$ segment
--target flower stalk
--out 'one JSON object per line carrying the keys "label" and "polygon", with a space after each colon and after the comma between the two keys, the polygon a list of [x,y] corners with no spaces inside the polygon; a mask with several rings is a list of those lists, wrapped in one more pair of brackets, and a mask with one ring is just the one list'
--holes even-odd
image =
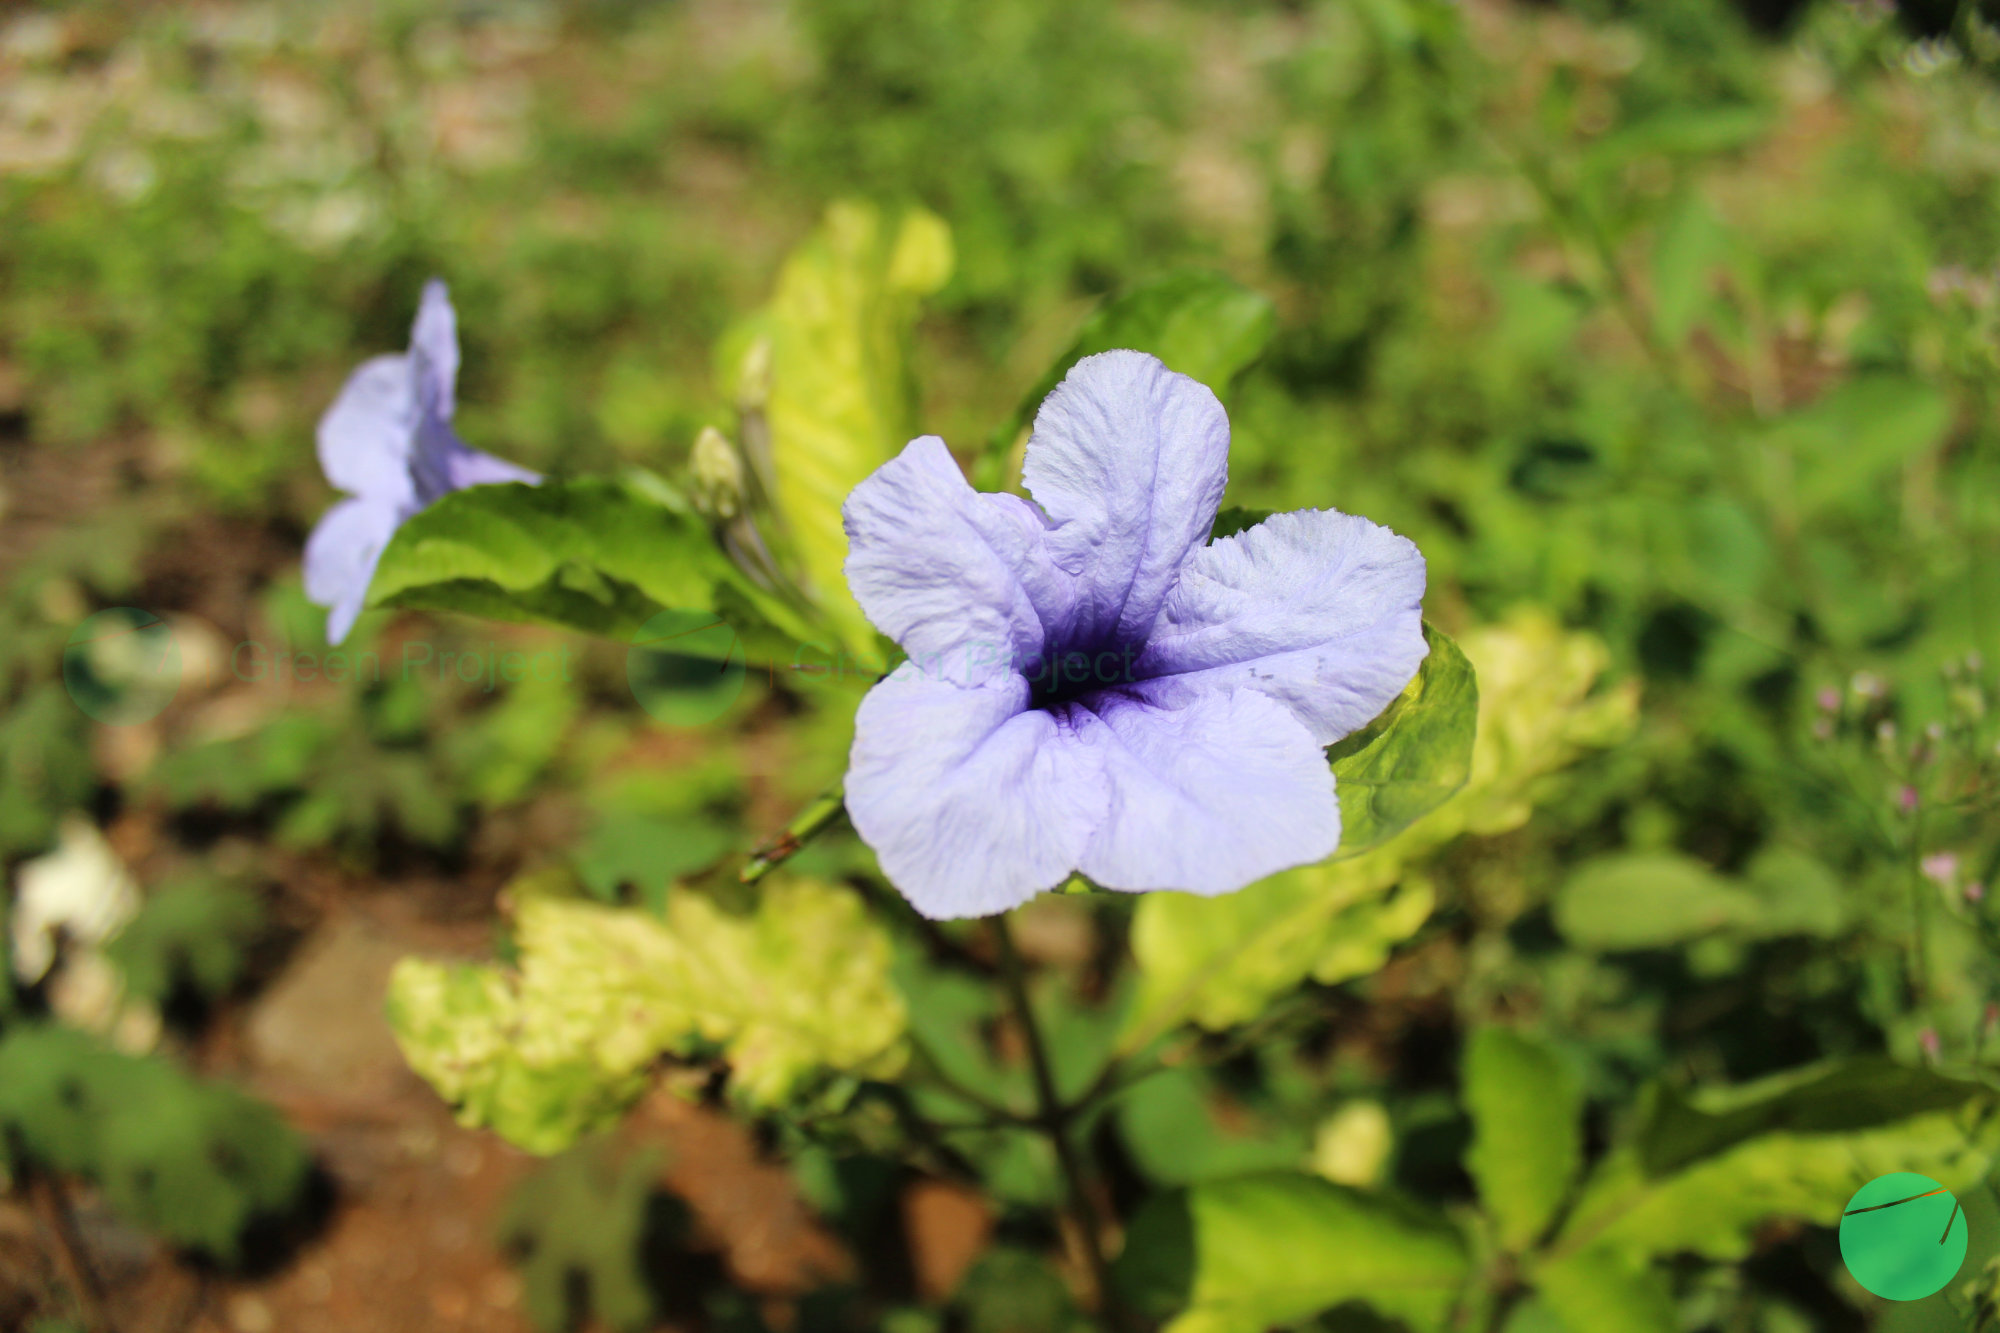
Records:
{"label": "flower stalk", "polygon": [[1071,1231],[1075,1234],[1089,1271],[1097,1313],[1109,1328],[1120,1331],[1129,1327],[1113,1291],[1103,1240],[1104,1227],[1074,1145],[1071,1132],[1077,1106],[1065,1103],[1058,1093],[1043,1034],[1032,1009],[1026,985],[1024,969],[1005,914],[992,917],[1003,983],[1024,1035],[1035,1081],[1040,1127],[1052,1143],[1065,1182]]}

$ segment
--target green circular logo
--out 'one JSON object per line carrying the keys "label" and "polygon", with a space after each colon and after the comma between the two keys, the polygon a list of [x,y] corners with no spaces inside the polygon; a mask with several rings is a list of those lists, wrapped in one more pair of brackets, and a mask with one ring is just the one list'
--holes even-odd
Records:
{"label": "green circular logo", "polygon": [[670,610],[655,615],[635,634],[627,656],[627,677],[636,699],[650,716],[672,727],[694,727],[722,716],[741,692],[746,666],[744,651],[735,630],[711,612]]}
{"label": "green circular logo", "polygon": [[1947,1285],[1963,1265],[1969,1240],[1965,1214],[1953,1195],[1936,1181],[1917,1173],[1899,1172],[1876,1177],[1853,1195],[1844,1211],[1838,1234],[1843,1260],[1859,1284],[1873,1294],[1890,1300],[1911,1301],[1931,1296]]}
{"label": "green circular logo", "polygon": [[72,699],[87,716],[107,725],[133,725],[155,718],[174,698],[181,683],[182,665],[179,644],[172,630],[160,617],[142,610],[121,607],[108,609],[86,618],[70,635],[63,656],[63,680]]}

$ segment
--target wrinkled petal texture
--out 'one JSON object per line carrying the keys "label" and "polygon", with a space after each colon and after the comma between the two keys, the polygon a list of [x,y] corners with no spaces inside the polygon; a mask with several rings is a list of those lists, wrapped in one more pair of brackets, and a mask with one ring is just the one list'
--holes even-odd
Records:
{"label": "wrinkled petal texture", "polygon": [[329,644],[337,645],[345,639],[365,604],[366,593],[380,556],[406,513],[393,504],[372,498],[356,498],[342,501],[325,514],[308,539],[304,555],[304,584],[309,601],[331,608],[326,632]]}
{"label": "wrinkled petal texture", "polygon": [[1041,652],[1044,642],[1044,608],[1053,613],[1065,604],[1072,579],[1054,566],[1046,546],[1047,521],[1020,497],[972,490],[941,439],[929,435],[916,440],[854,489],[842,509],[849,550],[845,572],[850,588],[872,624],[900,644],[928,674],[969,686],[1012,670],[1013,663]]}
{"label": "wrinkled petal texture", "polygon": [[[1425,564],[1411,542],[1365,519],[1317,509],[1273,516],[1247,532],[1206,544],[1226,478],[1228,423],[1212,392],[1144,353],[1110,352],[1081,360],[1039,410],[1022,474],[1037,503],[972,491],[940,439],[921,437],[854,490],[845,507],[849,583],[869,619],[913,658],[869,693],[859,711],[846,789],[848,813],[893,882],[925,916],[959,917],[1004,912],[1079,870],[1107,888],[1221,894],[1335,852],[1342,825],[1325,747],[1374,718],[1409,683],[1426,651],[1420,623]],[[1024,678],[1041,656],[1137,650],[1131,678],[1065,692]]]}
{"label": "wrinkled petal texture", "polygon": [[1028,688],[1018,677],[1000,677],[969,687],[928,675],[910,661],[872,689],[860,704],[846,785],[848,814],[887,875],[920,913],[936,919],[1004,912],[1060,881],[1079,863],[1108,806],[1101,741],[1049,713],[1026,709]]}
{"label": "wrinkled petal texture", "polygon": [[354,496],[368,496],[393,505],[409,502],[415,493],[410,470],[411,453],[416,432],[417,408],[409,358],[403,354],[372,357],[353,372],[317,428],[317,451],[324,474],[331,485]]}
{"label": "wrinkled petal texture", "polygon": [[1197,553],[1168,597],[1153,635],[1135,664],[1135,674],[1148,678],[1148,698],[1169,707],[1215,691],[1251,688],[1288,706],[1322,747],[1368,724],[1407,686],[1427,652],[1420,616],[1427,569],[1415,543],[1365,519],[1332,511],[1304,510],[1273,515],[1252,528],[1217,541]]}
{"label": "wrinkled petal texture", "polygon": [[1087,714],[1101,731],[1109,807],[1076,868],[1104,887],[1132,891],[1176,889],[1210,896],[1230,892],[1277,871],[1330,856],[1338,845],[1340,826],[1332,773],[1322,748],[1283,704],[1248,690],[1209,694],[1179,708],[1165,708],[1115,692]]}
{"label": "wrinkled petal texture", "polygon": [[1063,636],[1079,646],[1143,641],[1189,554],[1207,541],[1226,481],[1229,426],[1221,404],[1207,387],[1141,352],[1110,351],[1081,359],[1039,408],[1024,459],[1023,484],[1053,523],[1047,542],[1058,566],[1078,578],[1075,609]]}

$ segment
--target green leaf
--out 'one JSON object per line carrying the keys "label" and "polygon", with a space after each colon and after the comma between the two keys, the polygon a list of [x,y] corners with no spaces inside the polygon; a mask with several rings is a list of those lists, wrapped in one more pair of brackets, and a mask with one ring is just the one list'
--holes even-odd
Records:
{"label": "green leaf", "polygon": [[1073,1326],[1077,1313],[1068,1288],[1046,1259],[1032,1252],[1002,1245],[989,1251],[965,1274],[953,1303],[965,1311],[967,1333],[1058,1333]]}
{"label": "green leaf", "polygon": [[1418,1330],[1440,1328],[1470,1271],[1462,1238],[1440,1217],[1304,1175],[1274,1173],[1214,1182],[1153,1198],[1135,1218],[1113,1277],[1135,1306],[1149,1316],[1160,1317],[1185,1304],[1167,1333],[1261,1333],[1273,1326],[1290,1326],[1347,1301],[1359,1301]]}
{"label": "green leaf", "polygon": [[1370,724],[1330,749],[1342,822],[1339,857],[1356,856],[1383,843],[1454,796],[1469,780],[1478,719],[1478,689],[1474,670],[1456,643],[1427,623],[1422,629],[1429,649],[1421,667],[1404,691]]}
{"label": "green leaf", "polygon": [[[740,636],[764,646],[810,637],[810,629],[775,598],[754,587],[725,557],[698,516],[663,504],[622,480],[584,479],[473,487],[447,495],[402,524],[384,552],[370,587],[369,605],[451,611],[503,620],[545,623],[616,638],[629,638],[661,609],[721,611],[728,593],[738,600],[730,622]],[[742,624],[743,607],[753,607],[757,617]]]}
{"label": "green leaf", "polygon": [[224,995],[242,975],[246,951],[263,925],[263,910],[254,895],[232,885],[195,878],[168,885],[148,896],[137,915],[105,945],[104,953],[122,975],[128,994],[159,1007],[181,986],[208,1000]]}
{"label": "green leaf", "polygon": [[1235,376],[1260,356],[1275,330],[1275,310],[1266,298],[1219,274],[1198,269],[1173,273],[1121,295],[1092,314],[1069,349],[1054,364],[991,439],[974,468],[974,484],[984,490],[1000,489],[1009,482],[1010,461],[1041,402],[1080,359],[1106,350],[1129,349],[1154,354],[1171,369],[1196,379],[1222,396]]}
{"label": "green leaf", "polygon": [[1463,1095],[1475,1132],[1465,1160],[1503,1247],[1517,1252],[1531,1247],[1554,1217],[1581,1162],[1581,1094],[1575,1074],[1545,1045],[1519,1032],[1486,1026],[1473,1032],[1464,1052]]}
{"label": "green leaf", "polygon": [[1120,1134],[1136,1165],[1153,1181],[1163,1185],[1191,1184],[1259,1171],[1297,1166],[1309,1152],[1304,1138],[1295,1131],[1225,1132],[1208,1103],[1209,1082],[1193,1069],[1175,1066],[1147,1078],[1123,1094],[1116,1109]]}
{"label": "green leaf", "polygon": [[468,1125],[488,1126],[530,1152],[558,1152],[582,1133],[607,1126],[644,1089],[646,1070],[662,1055],[692,1057],[716,1050],[732,1068],[731,1093],[745,1105],[768,1109],[802,1094],[823,1070],[873,1078],[893,1075],[903,1063],[904,1005],[889,979],[890,941],[851,891],[797,878],[770,885],[751,918],[730,917],[701,895],[678,892],[667,901],[664,921],[639,911],[541,896],[530,897],[519,909],[516,936],[520,970],[404,959],[391,980],[388,1012],[405,1056]]}
{"label": "green leaf", "polygon": [[1757,899],[1693,859],[1676,853],[1627,853],[1595,859],[1579,867],[1558,890],[1554,904],[1555,923],[1569,941],[1586,947],[1608,950],[1658,948],[1755,921],[1760,910]]}
{"label": "green leaf", "polygon": [[[875,635],[847,589],[843,569],[848,548],[840,509],[851,491],[916,435],[908,346],[920,299],[942,287],[953,265],[950,232],[939,218],[919,208],[889,219],[873,206],[844,201],[830,207],[821,225],[783,264],[771,302],[759,315],[733,332],[723,353],[724,371],[748,412],[760,411],[768,428],[768,483],[805,583],[850,651],[873,654]],[[752,451],[753,469],[767,465]]]}
{"label": "green leaf", "polygon": [[1633,1129],[1594,1170],[1550,1252],[1556,1260],[1602,1246],[1626,1256],[1650,1257],[1686,1253],[1730,1262],[1750,1253],[1757,1230],[1773,1219],[1794,1219],[1825,1226],[1836,1224],[1845,1200],[1865,1181],[1892,1171],[1918,1171],[1956,1190],[1983,1177],[2000,1157],[2000,1095],[1984,1084],[1869,1058],[1821,1063],[1742,1087],[1686,1096],[1656,1084],[1643,1094]]}
{"label": "green leaf", "polygon": [[59,685],[43,682],[0,708],[0,858],[39,852],[54,840],[59,815],[86,802],[95,780],[87,741],[89,721]]}
{"label": "green leaf", "polygon": [[294,1203],[306,1181],[311,1162],[300,1139],[274,1110],[227,1085],[195,1080],[160,1058],[120,1054],[71,1029],[31,1024],[11,1031],[0,1042],[0,1143],[17,1142],[35,1162],[92,1180],[120,1215],[173,1241],[234,1263],[251,1222],[281,1213]]}
{"label": "green leaf", "polygon": [[676,818],[642,813],[611,813],[600,819],[573,854],[579,876],[592,895],[604,902],[618,902],[627,885],[638,891],[638,900],[649,905],[663,903],[667,886],[676,879],[713,864],[733,847],[737,839],[714,819]]}
{"label": "green leaf", "polygon": [[1663,1276],[1642,1259],[1598,1246],[1534,1267],[1533,1280],[1542,1303],[1557,1317],[1566,1333],[1591,1333],[1595,1330],[1617,1329],[1622,1333],[1676,1333],[1681,1327],[1670,1290]]}
{"label": "green leaf", "polygon": [[[526,797],[560,751],[583,707],[578,684],[558,670],[538,671],[527,668],[532,656],[518,653],[519,679],[504,686],[495,705],[457,726],[445,737],[456,776],[467,795],[487,809],[508,805]],[[512,661],[508,654],[496,654],[499,664]],[[497,652],[488,648],[489,661]]]}
{"label": "green leaf", "polygon": [[1702,105],[1697,107],[1682,106],[1654,114],[1604,135],[1585,154],[1591,168],[1616,170],[1640,157],[1649,155],[1705,157],[1739,148],[1759,136],[1771,122],[1771,115],[1764,108],[1753,106]]}
{"label": "green leaf", "polygon": [[[500,1222],[498,1237],[503,1248],[520,1258],[525,1308],[536,1327],[547,1333],[564,1333],[576,1315],[585,1314],[615,1329],[633,1331],[654,1327],[657,1313],[645,1270],[649,1248],[666,1238],[655,1234],[654,1201],[676,1202],[656,1189],[662,1154],[655,1148],[618,1161],[604,1142],[594,1141],[576,1147],[541,1166],[514,1188]],[[571,1310],[572,1285],[582,1282],[585,1310]]]}
{"label": "green leaf", "polygon": [[1212,526],[1210,543],[1225,537],[1230,536],[1258,525],[1276,511],[1265,509],[1236,506],[1229,506],[1219,510]]}
{"label": "green leaf", "polygon": [[1760,936],[1795,934],[1830,937],[1843,933],[1849,921],[1849,907],[1841,883],[1825,864],[1802,852],[1782,847],[1769,847],[1759,852],[1746,869],[1746,885],[1759,899],[1759,910],[1750,927]]}
{"label": "green leaf", "polygon": [[1852,378],[1775,428],[1777,440],[1790,446],[1800,460],[1796,482],[1798,502],[1810,512],[1844,499],[1873,498],[1882,474],[1906,460],[1939,446],[1950,427],[1954,408],[1949,395],[1937,385],[1899,375],[1882,373]]}
{"label": "green leaf", "polygon": [[1416,931],[1429,916],[1435,899],[1429,884],[1416,878],[1398,888],[1404,866],[1393,850],[1373,856],[1286,871],[1231,895],[1209,898],[1180,894],[1151,894],[1142,899],[1133,922],[1132,947],[1141,971],[1140,987],[1120,1049],[1132,1052],[1184,1020],[1218,1030],[1256,1018],[1273,999],[1309,976],[1328,985],[1373,971],[1386,961],[1389,951]]}
{"label": "green leaf", "polygon": [[1724,255],[1727,239],[1721,224],[1698,191],[1688,190],[1663,220],[1655,244],[1653,259],[1653,317],[1661,339],[1669,346],[1677,346],[1689,333],[1709,303],[1708,281],[1711,268]]}

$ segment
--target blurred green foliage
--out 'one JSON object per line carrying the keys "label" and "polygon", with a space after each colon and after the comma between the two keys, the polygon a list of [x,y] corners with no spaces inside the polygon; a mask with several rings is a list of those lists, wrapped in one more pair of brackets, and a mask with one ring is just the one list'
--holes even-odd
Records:
{"label": "blurred green foliage", "polygon": [[[1338,506],[1410,535],[1430,564],[1426,616],[1476,673],[1479,717],[1465,773],[1421,774],[1440,801],[1379,846],[1215,900],[1063,895],[1022,918],[1031,1010],[1079,1152],[1126,1225],[1117,1288],[1175,1330],[1470,1324],[1511,1330],[1921,1328],[1847,1286],[1824,1229],[1863,1172],[1921,1166],[1978,1202],[1990,1170],[2000,863],[1999,658],[2000,45],[1967,7],[1813,3],[1759,33],[1720,0],[1550,6],[1370,0],[1095,7],[1044,0],[429,6],[386,0],[342,15],[279,3],[192,17],[58,6],[6,27],[0,101],[0,859],[39,853],[67,811],[142,811],[197,860],[224,829],[268,869],[299,856],[360,878],[573,868],[584,900],[512,891],[499,964],[405,964],[394,998],[411,1061],[470,1118],[547,1151],[615,1120],[663,1061],[719,1073],[859,1256],[866,1281],[800,1313],[800,1328],[1053,1328],[1090,1320],[1088,1275],[1049,1217],[1065,1193],[1025,1036],[983,927],[916,923],[838,825],[796,863],[839,912],[777,914],[795,888],[737,889],[733,861],[839,774],[866,672],[790,673],[796,639],[880,649],[837,603],[840,496],[913,430],[942,433],[985,487],[1008,484],[1038,394],[1078,354],[1135,342],[1211,379],[1232,413],[1228,535],[1273,510]],[[401,345],[418,283],[451,280],[466,343],[458,422],[468,441],[556,476],[541,498],[471,491],[409,525],[360,639],[381,679],[245,679],[234,644],[325,654],[291,562],[330,493],[314,475],[311,427],[354,363]],[[300,1146],[244,1099],[50,1026],[48,989],[0,982],[0,1115],[33,1163],[93,1180],[129,1217],[225,1256],[247,1220],[298,1188]],[[564,1325],[573,1269],[605,1322],[645,1326],[643,1180],[576,1166],[530,1187],[509,1217],[539,1323]],[[713,607],[758,640],[743,704],[698,737],[649,727],[609,646],[448,613],[628,630],[662,604]],[[132,996],[225,995],[255,973],[256,911],[226,891],[151,885],[143,913],[106,949]],[[160,721],[112,735],[62,693],[62,645],[91,609],[129,602],[188,618],[182,695]],[[937,1309],[918,1309],[886,1199],[914,1175],[968,1181],[989,1200],[1001,1237]],[[401,668],[405,651],[475,652],[572,650],[575,677],[475,685]],[[744,507],[727,515],[687,462],[712,426]],[[822,614],[762,586],[774,566],[818,586]],[[1990,1270],[1939,1317],[1991,1317]],[[620,567],[619,526],[652,525],[653,557]],[[759,1328],[751,1301],[714,1296],[717,1326]],[[1339,757],[1358,793],[1372,732]],[[713,560],[757,537],[772,561]]]}
{"label": "blurred green foliage", "polygon": [[254,1221],[275,1219],[296,1202],[311,1164],[301,1139],[274,1110],[227,1086],[196,1080],[162,1060],[121,1054],[67,1028],[41,1024],[12,1026],[0,1040],[0,1131],[4,1131],[10,1175],[37,1168],[74,1173],[96,1184],[124,1216],[177,1244],[232,1262],[240,1257],[246,1231]]}

